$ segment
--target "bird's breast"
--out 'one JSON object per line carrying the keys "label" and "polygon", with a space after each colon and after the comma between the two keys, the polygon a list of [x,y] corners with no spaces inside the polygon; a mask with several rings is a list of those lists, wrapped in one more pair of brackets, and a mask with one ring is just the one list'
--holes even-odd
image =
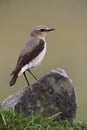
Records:
{"label": "bird's breast", "polygon": [[34,58],[29,64],[29,68],[32,68],[37,66],[40,65],[40,64],[44,57],[46,52],[46,42],[44,45],[44,48],[37,57]]}

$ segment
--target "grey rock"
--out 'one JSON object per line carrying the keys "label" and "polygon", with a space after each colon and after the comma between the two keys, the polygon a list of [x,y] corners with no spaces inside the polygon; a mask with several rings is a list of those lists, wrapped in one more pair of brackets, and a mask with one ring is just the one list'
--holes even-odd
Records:
{"label": "grey rock", "polygon": [[73,83],[71,79],[69,78],[64,70],[57,68],[59,69],[53,70],[48,73],[43,77],[40,79],[35,83],[31,85],[26,87],[22,90],[16,94],[12,95],[5,99],[2,103],[3,108],[6,109],[9,107],[12,107],[14,110],[15,111],[22,114],[29,115],[36,112],[39,112],[48,117],[48,116],[52,116],[54,114],[61,112],[61,113],[57,119],[67,119],[71,118],[72,119],[75,117],[76,113],[77,105],[76,101],[76,97]]}

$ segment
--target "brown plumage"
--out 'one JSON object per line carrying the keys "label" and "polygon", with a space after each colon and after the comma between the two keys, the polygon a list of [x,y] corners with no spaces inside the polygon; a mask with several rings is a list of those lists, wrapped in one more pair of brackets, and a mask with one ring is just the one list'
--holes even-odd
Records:
{"label": "brown plumage", "polygon": [[[30,39],[30,42],[29,40],[25,47],[22,51],[18,59],[16,67],[11,74],[12,78],[9,84],[10,86],[14,85],[18,77],[18,73],[21,71],[22,67],[29,63],[31,60],[32,62],[32,59],[36,57],[38,54],[39,56],[39,54],[44,48],[44,41],[39,39],[33,38],[34,39]],[[32,42],[35,42],[35,44],[32,44]],[[26,54],[25,52],[26,49]]]}

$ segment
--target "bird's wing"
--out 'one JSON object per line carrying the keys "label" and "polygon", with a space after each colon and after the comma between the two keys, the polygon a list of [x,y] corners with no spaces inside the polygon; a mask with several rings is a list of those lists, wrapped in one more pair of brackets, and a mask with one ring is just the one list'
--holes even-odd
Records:
{"label": "bird's wing", "polygon": [[[20,71],[22,67],[23,67],[31,61],[32,61],[32,59],[36,57],[44,48],[44,44],[45,44],[43,40],[37,39],[32,39],[34,40],[29,40],[29,41],[25,46],[23,50],[22,50],[18,59],[16,67],[11,74],[11,75],[15,74],[13,75],[17,75]],[[32,42],[35,42],[35,44],[33,43],[32,45]]]}
{"label": "bird's wing", "polygon": [[[44,41],[43,40],[33,39],[33,41],[31,40],[27,43],[25,47],[22,51],[18,59],[17,64],[18,65],[22,65],[22,67],[29,63],[32,59],[33,59],[43,50],[44,46]],[[33,43],[32,44],[32,42],[33,42]]]}

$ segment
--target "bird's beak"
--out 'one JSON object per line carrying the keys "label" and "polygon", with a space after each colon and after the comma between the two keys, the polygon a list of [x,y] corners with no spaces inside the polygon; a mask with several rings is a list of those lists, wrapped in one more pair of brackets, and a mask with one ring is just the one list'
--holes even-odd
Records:
{"label": "bird's beak", "polygon": [[50,28],[46,29],[47,33],[48,32],[55,30],[54,28]]}

